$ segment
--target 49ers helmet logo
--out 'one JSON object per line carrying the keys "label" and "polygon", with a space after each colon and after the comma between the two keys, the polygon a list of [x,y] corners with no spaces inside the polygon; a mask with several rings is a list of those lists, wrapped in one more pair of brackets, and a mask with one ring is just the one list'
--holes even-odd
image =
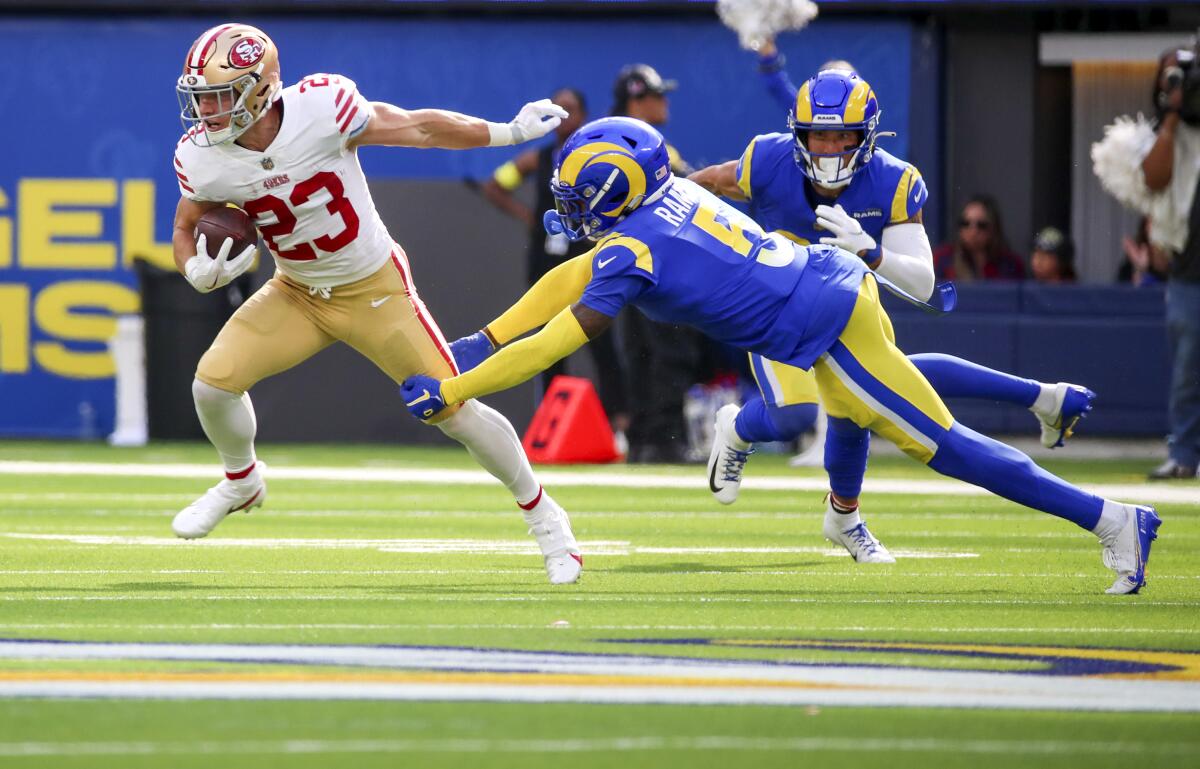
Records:
{"label": "49ers helmet logo", "polygon": [[244,38],[238,42],[230,49],[229,58],[230,64],[238,68],[248,68],[258,63],[265,53],[266,47],[261,41],[253,38]]}

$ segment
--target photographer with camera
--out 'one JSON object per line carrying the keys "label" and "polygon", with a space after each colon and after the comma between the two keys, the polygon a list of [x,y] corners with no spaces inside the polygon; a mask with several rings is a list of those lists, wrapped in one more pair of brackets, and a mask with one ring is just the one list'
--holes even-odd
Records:
{"label": "photographer with camera", "polygon": [[1196,478],[1200,461],[1200,195],[1196,195],[1200,179],[1200,64],[1195,47],[1170,50],[1160,57],[1153,93],[1156,117],[1152,123],[1139,115],[1137,119],[1121,118],[1106,129],[1106,137],[1091,149],[1095,172],[1106,189],[1123,203],[1150,217],[1149,240],[1171,254],[1166,300],[1169,343],[1172,365],[1169,404],[1170,431],[1167,461],[1150,473],[1150,479]]}

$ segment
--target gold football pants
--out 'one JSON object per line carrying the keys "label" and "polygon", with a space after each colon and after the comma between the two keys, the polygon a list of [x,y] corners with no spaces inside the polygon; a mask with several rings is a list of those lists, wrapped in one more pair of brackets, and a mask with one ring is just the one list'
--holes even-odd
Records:
{"label": "gold football pants", "polygon": [[[234,393],[242,393],[261,380],[299,364],[335,342],[342,341],[368,358],[397,384],[415,373],[442,379],[458,374],[447,343],[417,294],[405,253],[395,245],[388,261],[370,277],[331,289],[328,299],[278,272],[234,313],[199,362],[196,377],[211,386]],[[458,408],[455,404],[439,414],[435,422],[451,416]]]}

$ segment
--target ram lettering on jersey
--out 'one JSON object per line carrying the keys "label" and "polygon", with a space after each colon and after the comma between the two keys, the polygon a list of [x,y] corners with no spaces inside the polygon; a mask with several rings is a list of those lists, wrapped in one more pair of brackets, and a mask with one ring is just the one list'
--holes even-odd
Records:
{"label": "ram lettering on jersey", "polygon": [[681,186],[673,185],[667,192],[660,204],[653,209],[653,213],[675,226],[679,226],[683,224],[694,202],[687,195]]}
{"label": "ram lettering on jersey", "polygon": [[865,209],[867,210],[853,212],[852,216],[857,219],[871,218],[884,216],[882,210],[877,208]]}

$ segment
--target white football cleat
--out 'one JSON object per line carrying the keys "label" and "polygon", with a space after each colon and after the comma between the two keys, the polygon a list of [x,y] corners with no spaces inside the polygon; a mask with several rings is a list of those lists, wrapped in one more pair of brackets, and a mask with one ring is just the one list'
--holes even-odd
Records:
{"label": "white football cleat", "polygon": [[731,504],[737,499],[746,461],[754,451],[752,445],[741,439],[736,433],[735,421],[741,407],[734,404],[728,404],[717,411],[715,422],[714,436],[707,467],[710,490],[720,504]]}
{"label": "white football cleat", "polygon": [[871,534],[858,512],[844,514],[836,511],[833,506],[831,494],[826,499],[827,504],[823,526],[823,534],[828,540],[845,548],[858,563],[895,563],[895,559],[883,545]]}
{"label": "white football cleat", "polygon": [[579,580],[583,567],[583,558],[571,528],[569,519],[564,509],[542,490],[534,504],[524,515],[529,531],[536,539],[543,556],[548,577],[551,584],[571,584]]}
{"label": "white football cleat", "polygon": [[1042,445],[1047,448],[1055,448],[1063,446],[1066,439],[1073,435],[1073,429],[1079,420],[1085,417],[1092,409],[1096,394],[1086,387],[1063,382],[1055,384],[1054,402],[1051,408],[1045,412],[1031,409],[1040,422]]}
{"label": "white football cleat", "polygon": [[1110,542],[1102,542],[1105,546],[1101,556],[1105,566],[1118,573],[1116,581],[1105,591],[1109,594],[1136,594],[1146,584],[1145,574],[1152,543],[1156,539],[1161,520],[1154,508],[1146,506],[1124,505],[1128,515],[1125,524]]}
{"label": "white football cleat", "polygon": [[175,516],[172,523],[174,533],[185,540],[205,537],[229,514],[240,511],[248,511],[263,504],[266,496],[266,485],[261,474],[266,465],[257,461],[254,468],[245,478],[238,480],[223,479],[198,499]]}

